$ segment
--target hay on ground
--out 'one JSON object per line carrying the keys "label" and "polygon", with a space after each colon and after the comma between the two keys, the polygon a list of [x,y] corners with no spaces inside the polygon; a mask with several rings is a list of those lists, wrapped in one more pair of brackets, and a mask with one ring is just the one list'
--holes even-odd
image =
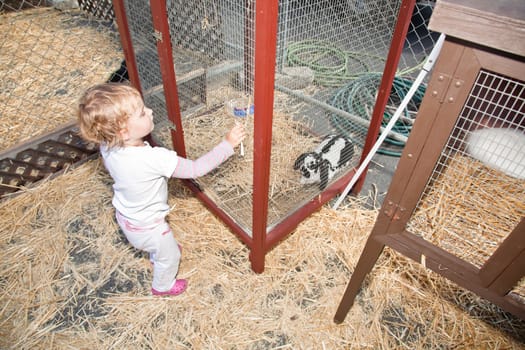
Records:
{"label": "hay on ground", "polygon": [[[193,349],[339,349],[444,348],[469,349],[477,347],[518,349],[523,347],[525,329],[524,320],[518,320],[483,300],[387,249],[368,278],[343,324],[335,325],[332,318],[377,214],[376,210],[364,210],[356,201],[337,211],[324,208],[307,219],[288,237],[267,255],[265,273],[257,275],[251,271],[246,247],[177,181],[171,182],[169,204],[175,208],[169,217],[177,238],[184,247],[180,275],[190,280],[189,290],[177,298],[158,298],[150,296],[151,268],[147,256],[129,246],[116,225],[111,204],[111,181],[97,159],[0,203],[0,347],[7,349],[54,349],[87,348],[122,349],[156,348]],[[0,83],[2,114],[2,149],[56,127],[74,118],[74,107],[82,89],[104,78],[120,64],[118,44],[103,31],[98,32],[53,9],[37,9],[20,13],[2,14],[0,24],[6,43],[0,53],[0,58],[6,62]],[[227,166],[242,176],[217,189],[218,193],[236,186],[247,193],[251,190],[243,180],[251,179],[251,166],[238,166]],[[283,181],[287,159],[281,169],[272,159],[273,193],[285,192],[296,183]],[[187,139],[214,143],[224,136],[226,127],[212,140],[197,134]],[[54,78],[40,74],[35,65],[52,71]],[[21,115],[29,108],[28,101],[37,102],[30,115]],[[288,146],[286,134],[282,132],[275,139]],[[223,183],[216,173],[209,186]],[[27,58],[32,65],[19,67]],[[220,103],[225,97],[208,99]],[[253,145],[246,143],[248,155]],[[203,154],[197,147],[190,151]],[[292,156],[297,151],[285,149]],[[75,67],[72,72],[63,67]],[[309,144],[297,145],[309,149]]]}
{"label": "hay on ground", "polygon": [[[434,180],[419,204],[417,209],[409,224],[411,231],[420,235],[430,242],[479,268],[486,262],[503,241],[525,216],[525,189],[524,180],[511,177],[497,170],[488,167],[476,160],[459,154],[455,154]],[[514,292],[525,299],[525,279],[516,286]]]}
{"label": "hay on ground", "polygon": [[497,308],[387,249],[368,278],[343,324],[337,326],[332,320],[341,297],[377,215],[376,210],[365,210],[355,203],[349,203],[336,212],[325,207],[300,224],[296,231],[267,255],[265,272],[257,275],[251,271],[246,247],[176,180],[170,183],[171,225],[184,250],[179,277],[189,278],[189,289],[182,295],[171,299],[150,296],[151,269],[147,256],[133,249],[118,230],[111,205],[111,182],[99,160],[95,160],[0,204],[0,262],[1,266],[0,323],[0,347],[7,349],[31,348],[36,349],[96,348],[113,349],[163,348],[186,349],[224,348],[233,349],[338,349],[445,348],[470,349],[482,344],[488,348],[520,349],[525,325]]}

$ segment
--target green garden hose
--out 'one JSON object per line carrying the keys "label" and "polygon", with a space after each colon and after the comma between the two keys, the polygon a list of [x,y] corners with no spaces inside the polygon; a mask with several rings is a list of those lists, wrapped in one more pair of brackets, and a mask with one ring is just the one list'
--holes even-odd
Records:
{"label": "green garden hose", "polygon": [[[378,89],[382,76],[377,73],[370,73],[362,75],[336,91],[335,92],[329,102],[330,105],[366,120],[370,120],[370,116],[375,104],[376,98],[375,94]],[[355,140],[361,135],[366,135],[367,131],[365,127],[354,122],[339,115],[331,114],[329,117],[332,124],[338,131],[351,138],[362,146],[364,142],[361,140]],[[412,84],[412,80],[396,76],[394,80],[389,100],[389,104],[396,105],[405,97]],[[407,106],[403,112],[404,118],[399,118],[391,130],[402,135],[408,136],[412,128],[413,118]],[[425,87],[420,85],[411,100],[410,108],[416,110],[421,103],[425,92]],[[378,153],[391,156],[400,156],[402,151],[389,149],[388,147],[383,147],[378,149]],[[404,147],[405,142],[397,140],[389,136],[385,140],[385,144],[393,146],[398,149]],[[385,109],[382,125],[385,126],[393,115],[393,111]]]}
{"label": "green garden hose", "polygon": [[[325,41],[306,40],[289,44],[287,48],[287,62],[289,66],[303,66],[308,67],[314,72],[314,81],[321,86],[338,88],[328,102],[332,106],[369,121],[376,100],[376,93],[381,82],[382,72],[372,72],[370,66],[367,62],[373,59],[384,61],[382,57],[365,53],[344,51]],[[330,121],[337,130],[351,138],[362,147],[364,140],[355,140],[360,135],[366,135],[367,129],[361,125],[340,115],[330,114]],[[412,85],[412,80],[401,77],[419,69],[420,65],[400,71],[394,79],[389,104],[396,105],[402,100]],[[408,136],[412,127],[413,118],[407,107],[404,112],[404,118],[400,118],[396,123],[392,131],[402,135]],[[380,147],[378,153],[393,156],[400,156],[404,141],[397,140],[389,136],[384,143],[394,147]],[[410,106],[413,110],[417,110],[425,92],[425,86],[421,85],[412,98]],[[384,115],[382,126],[386,125],[394,113],[386,109]],[[354,72],[349,71],[351,66]]]}
{"label": "green garden hose", "polygon": [[[314,73],[314,80],[318,85],[335,87],[343,85],[346,82],[357,77],[362,73],[370,71],[370,66],[367,64],[365,55],[342,50],[326,42],[310,40],[291,43],[287,48],[287,62],[289,66],[298,66],[309,67]],[[356,67],[356,73],[349,71],[350,67]]]}

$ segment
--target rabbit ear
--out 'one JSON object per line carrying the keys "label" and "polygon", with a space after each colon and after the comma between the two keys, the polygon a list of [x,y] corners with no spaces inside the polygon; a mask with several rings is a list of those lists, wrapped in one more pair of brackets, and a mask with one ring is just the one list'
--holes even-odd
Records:
{"label": "rabbit ear", "polygon": [[294,170],[298,170],[301,166],[303,164],[304,160],[307,155],[307,153],[302,153],[295,161],[294,166]]}
{"label": "rabbit ear", "polygon": [[294,170],[300,169],[304,164],[304,159],[305,161],[306,157],[311,156],[312,154],[311,152],[307,152],[302,154],[295,160],[295,162],[293,166]]}
{"label": "rabbit ear", "polygon": [[328,160],[324,160],[319,164],[320,168],[320,190],[324,190],[326,188],[328,181],[330,164]]}
{"label": "rabbit ear", "polygon": [[354,145],[351,140],[347,140],[349,141],[345,144],[345,146],[341,152],[341,156],[339,160],[338,166],[342,166],[347,163],[353,158],[354,154]]}

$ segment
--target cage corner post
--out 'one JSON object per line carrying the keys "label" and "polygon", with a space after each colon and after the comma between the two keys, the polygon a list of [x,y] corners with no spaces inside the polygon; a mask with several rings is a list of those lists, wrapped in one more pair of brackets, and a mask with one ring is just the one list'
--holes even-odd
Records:
{"label": "cage corner post", "polygon": [[138,70],[133,46],[124,4],[124,0],[113,0],[112,3],[121,43],[128,72],[131,84],[142,93]]}
{"label": "cage corner post", "polygon": [[181,157],[186,157],[186,152],[183,134],[182,121],[178,93],[171,40],[168,19],[168,15],[166,7],[166,0],[159,1],[157,0],[150,0],[150,6],[153,23],[154,33],[152,33],[155,39],[158,53],[164,90],[167,111],[169,120],[173,123],[174,127],[170,131],[174,148]]}
{"label": "cage corner post", "polygon": [[271,0],[267,1],[256,1],[255,30],[255,63],[254,104],[255,108],[254,117],[254,132],[253,197],[253,236],[250,257],[252,270],[257,273],[262,273],[264,269],[264,263],[267,246],[266,242],[268,209],[268,198],[272,133],[275,70],[277,31],[278,0]]}

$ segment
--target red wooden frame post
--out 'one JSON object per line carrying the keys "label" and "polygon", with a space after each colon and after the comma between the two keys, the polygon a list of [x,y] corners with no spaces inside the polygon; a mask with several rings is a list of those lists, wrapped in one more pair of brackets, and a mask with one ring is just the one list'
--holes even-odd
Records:
{"label": "red wooden frame post", "polygon": [[[404,45],[406,36],[414,8],[416,0],[402,0],[397,20],[384,70],[381,81],[376,102],[374,108],[372,117],[359,164],[363,162],[375,143],[377,139],[384,116],[384,112],[389,99],[392,87],[399,61]],[[363,186],[366,176],[367,171],[365,170],[362,175],[353,187],[352,191],[355,195],[360,192]]]}
{"label": "red wooden frame post", "polygon": [[130,33],[123,0],[113,0],[113,9],[115,16],[120,37],[121,44],[123,49],[126,65],[131,85],[135,87],[138,91],[142,92],[135,56]]}
{"label": "red wooden frame post", "polygon": [[253,203],[253,226],[252,230],[253,240],[250,255],[252,270],[257,273],[262,273],[264,269],[264,261],[266,250],[266,237],[268,210],[268,199],[272,130],[276,49],[278,6],[278,0],[268,0],[264,1],[258,0],[256,4],[255,57],[254,111],[254,128]]}
{"label": "red wooden frame post", "polygon": [[184,141],[182,123],[176,78],[168,20],[165,0],[150,0],[150,6],[154,28],[160,67],[163,82],[166,105],[169,120],[172,122],[175,128],[170,130],[174,148],[181,157],[186,157],[186,151]]}

